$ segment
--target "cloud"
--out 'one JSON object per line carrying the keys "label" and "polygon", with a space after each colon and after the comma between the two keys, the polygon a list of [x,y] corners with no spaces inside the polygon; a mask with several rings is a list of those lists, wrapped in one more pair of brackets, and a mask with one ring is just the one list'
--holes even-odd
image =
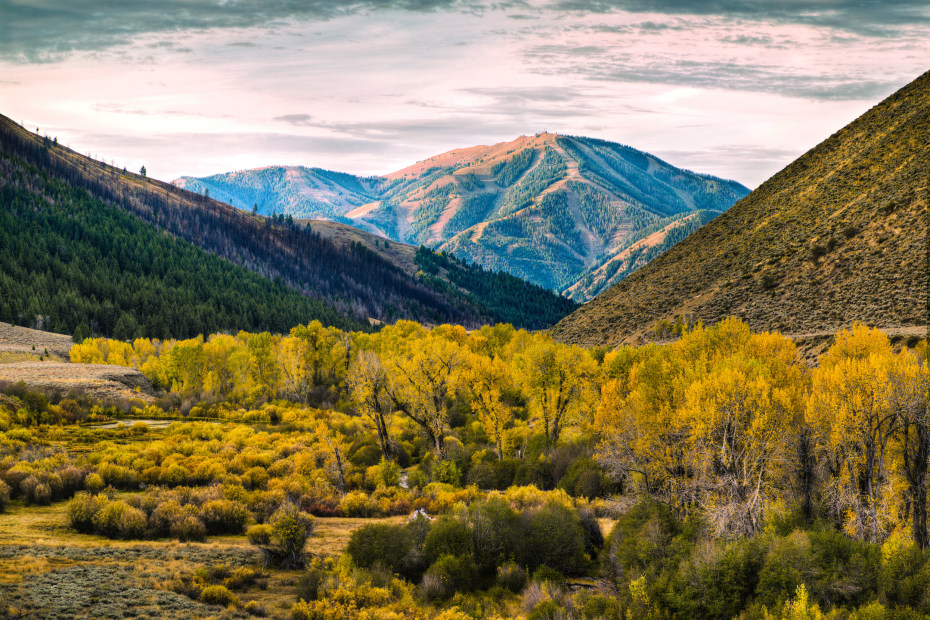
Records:
{"label": "cloud", "polygon": [[879,1],[845,0],[652,0],[646,3],[639,0],[553,0],[548,5],[551,10],[584,13],[608,13],[618,11],[637,13],[661,13],[671,15],[690,15],[717,16],[837,28],[869,36],[894,36],[897,28],[930,23],[930,5],[924,0],[883,0]]}
{"label": "cloud", "polygon": [[565,57],[577,55],[576,47],[553,44],[546,44],[527,50],[527,57],[535,59],[535,71],[545,75],[582,75],[591,80],[600,81],[662,84],[687,87],[764,93],[819,100],[858,100],[877,99],[887,95],[901,85],[899,76],[881,76],[876,73],[865,75],[853,73],[803,73],[784,66],[747,61],[690,59],[679,56],[660,56],[642,57],[632,53],[604,54],[598,62],[583,66],[565,61]]}
{"label": "cloud", "polygon": [[137,0],[112,0],[102,4],[97,0],[49,0],[45,2],[33,2],[29,0],[0,0],[0,57],[28,63],[55,62],[74,51],[100,50],[129,42],[139,35],[155,33],[173,33],[186,30],[231,29],[278,25],[291,20],[328,20],[337,17],[375,11],[401,11],[428,13],[444,10],[479,12],[485,9],[484,4],[459,0],[245,0],[233,2],[221,0],[163,0],[144,2]]}

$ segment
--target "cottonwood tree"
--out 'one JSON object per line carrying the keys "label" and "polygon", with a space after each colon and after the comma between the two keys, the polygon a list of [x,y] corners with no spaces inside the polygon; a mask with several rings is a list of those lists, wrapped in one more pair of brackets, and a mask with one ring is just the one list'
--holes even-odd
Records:
{"label": "cottonwood tree", "polygon": [[461,383],[472,398],[471,407],[478,416],[488,436],[494,440],[498,459],[503,459],[503,443],[504,431],[514,418],[513,409],[501,399],[512,383],[509,366],[498,357],[490,358],[483,355],[469,355],[461,374]]}
{"label": "cottonwood tree", "polygon": [[899,418],[900,429],[898,442],[902,467],[908,486],[907,505],[912,521],[912,533],[914,541],[923,549],[928,543],[927,502],[928,467],[930,463],[930,366],[927,359],[927,341],[918,346],[917,353],[903,350],[897,357],[897,369],[892,396],[892,405]]}
{"label": "cottonwood tree", "polygon": [[594,381],[597,370],[596,364],[587,351],[580,347],[557,344],[550,340],[543,340],[536,343],[514,358],[519,383],[528,397],[531,414],[542,423],[544,432],[551,445],[555,445],[565,425],[577,423],[592,410],[595,393]]}
{"label": "cottonwood tree", "polygon": [[848,533],[868,542],[881,542],[893,528],[896,520],[895,487],[898,482],[892,463],[893,442],[901,427],[901,419],[893,404],[895,385],[899,380],[896,359],[887,337],[878,330],[859,325],[848,331],[837,334],[835,345],[820,358],[820,366],[813,371],[811,396],[806,413],[818,432],[819,439],[827,454],[827,461],[831,477],[827,497],[831,509]]}
{"label": "cottonwood tree", "polygon": [[355,360],[349,366],[346,384],[350,399],[360,413],[370,420],[377,432],[379,444],[383,457],[388,460],[392,459],[387,419],[391,402],[387,389],[387,376],[382,365],[380,357],[372,351],[361,351]]}
{"label": "cottonwood tree", "polygon": [[436,450],[437,457],[442,458],[445,432],[447,427],[449,414],[448,401],[456,391],[459,372],[465,360],[466,352],[458,344],[430,335],[414,341],[409,350],[392,352],[384,359],[384,368],[387,376],[386,389],[394,407],[421,427]]}

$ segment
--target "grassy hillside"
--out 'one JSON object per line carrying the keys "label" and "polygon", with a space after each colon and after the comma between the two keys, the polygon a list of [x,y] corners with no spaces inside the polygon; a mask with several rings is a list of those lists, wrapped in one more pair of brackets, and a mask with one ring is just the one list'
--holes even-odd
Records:
{"label": "grassy hillside", "polygon": [[[678,169],[651,155],[623,145],[592,139],[543,133],[503,143],[449,151],[383,177],[365,178],[304,168],[265,168],[198,179],[184,178],[175,182],[188,188],[229,199],[244,210],[255,204],[260,212],[271,211],[335,219],[399,242],[425,245],[562,292],[578,300],[586,299],[622,278],[677,241],[683,231],[690,232],[749,192],[737,183]],[[672,226],[679,233],[650,244],[651,250],[618,268],[615,259],[647,230],[651,233],[687,217],[688,226]],[[706,214],[698,218],[688,217],[699,210]]]}
{"label": "grassy hillside", "polygon": [[930,123],[930,72],[911,83],[795,161],[725,213],[640,270],[556,325],[554,335],[562,341],[592,344],[614,344],[640,341],[661,320],[680,316],[713,324],[729,314],[742,317],[756,330],[775,330],[809,336],[832,333],[856,320],[879,326],[890,332],[915,333],[927,324],[927,193]]}

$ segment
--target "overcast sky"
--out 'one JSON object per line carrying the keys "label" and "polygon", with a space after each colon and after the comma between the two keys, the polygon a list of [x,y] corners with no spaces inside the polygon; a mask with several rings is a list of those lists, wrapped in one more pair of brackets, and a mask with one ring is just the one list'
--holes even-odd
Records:
{"label": "overcast sky", "polygon": [[136,170],[144,163],[150,175],[164,180],[276,164],[297,164],[363,174],[384,174],[448,149],[499,142],[544,130],[614,140],[658,155],[673,164],[755,186],[895,90],[930,68],[930,4],[925,0],[602,0],[507,0],[482,3],[445,0],[371,0],[354,3],[332,0],[113,0],[0,0],[0,112],[82,152]]}

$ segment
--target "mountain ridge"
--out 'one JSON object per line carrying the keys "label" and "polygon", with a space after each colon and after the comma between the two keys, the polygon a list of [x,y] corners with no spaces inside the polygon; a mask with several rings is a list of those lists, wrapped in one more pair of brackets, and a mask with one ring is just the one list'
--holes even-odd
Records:
{"label": "mountain ridge", "polygon": [[[502,270],[579,300],[588,299],[648,261],[630,260],[624,269],[600,269],[625,249],[631,236],[667,218],[681,218],[703,210],[702,224],[710,214],[722,212],[750,190],[735,182],[674,167],[654,155],[614,142],[546,132],[489,145],[452,149],[380,177],[358,177],[357,188],[342,172],[340,190],[318,169],[294,167],[269,167],[199,178],[183,177],[174,181],[180,186],[228,197],[244,208],[255,207],[259,213],[275,212],[340,221],[393,240],[426,245],[495,270]],[[675,240],[661,233],[649,258],[668,248]],[[586,277],[600,270],[599,277]]]}

